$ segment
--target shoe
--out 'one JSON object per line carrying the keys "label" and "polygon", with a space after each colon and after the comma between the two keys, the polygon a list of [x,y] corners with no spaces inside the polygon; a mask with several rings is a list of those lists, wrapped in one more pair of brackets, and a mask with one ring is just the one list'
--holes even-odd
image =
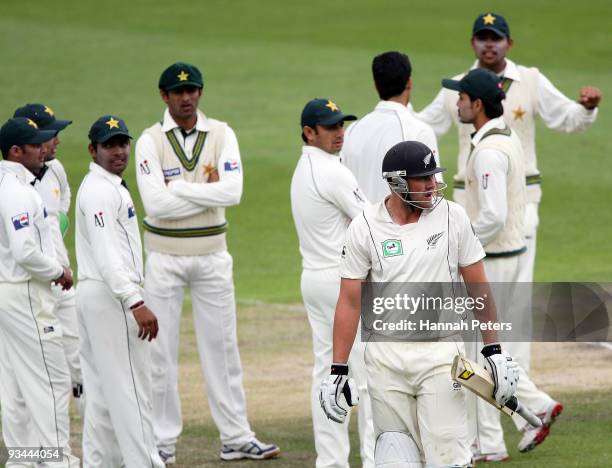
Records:
{"label": "shoe", "polygon": [[542,420],[543,425],[540,427],[535,427],[528,424],[523,430],[524,434],[518,445],[519,451],[524,453],[534,449],[535,447],[543,442],[549,434],[551,426],[555,421],[558,416],[562,413],[563,407],[559,402],[553,401],[549,406],[545,412],[536,415]]}
{"label": "shoe", "polygon": [[501,451],[503,452],[498,452],[483,454],[478,452],[473,455],[473,462],[498,462],[505,461],[509,459],[509,455],[507,451]]}
{"label": "shoe", "polygon": [[176,462],[176,453],[174,452],[168,452],[163,450],[159,450],[158,453],[162,461],[166,466],[175,464]]}
{"label": "shoe", "polygon": [[220,455],[221,459],[226,460],[237,460],[247,458],[257,460],[273,458],[280,453],[279,447],[273,444],[266,444],[261,442],[254,437],[252,440],[237,449],[232,448],[226,445],[223,445]]}

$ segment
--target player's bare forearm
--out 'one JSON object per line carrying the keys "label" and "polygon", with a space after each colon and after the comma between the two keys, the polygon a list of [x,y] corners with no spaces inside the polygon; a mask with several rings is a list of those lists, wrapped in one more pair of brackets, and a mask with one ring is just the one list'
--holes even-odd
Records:
{"label": "player's bare forearm", "polygon": [[360,316],[361,296],[361,280],[355,280],[342,278],[340,292],[335,312],[333,331],[333,363],[346,363],[348,359],[357,331]]}
{"label": "player's bare forearm", "polygon": [[[497,322],[496,305],[485,273],[483,260],[481,260],[471,265],[459,268],[466,286],[469,296],[475,300],[480,297],[479,302],[482,300],[485,306],[480,309],[474,308],[474,317],[481,322]],[[497,332],[495,330],[481,329],[482,337],[484,345],[498,342]]]}

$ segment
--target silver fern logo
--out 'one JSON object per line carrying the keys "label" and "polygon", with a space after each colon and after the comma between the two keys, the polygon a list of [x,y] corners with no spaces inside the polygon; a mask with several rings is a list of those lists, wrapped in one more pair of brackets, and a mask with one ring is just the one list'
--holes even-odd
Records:
{"label": "silver fern logo", "polygon": [[444,231],[437,233],[430,236],[426,239],[428,246],[427,250],[434,249],[435,249],[440,238],[444,235]]}
{"label": "silver fern logo", "polygon": [[425,167],[427,167],[430,163],[432,157],[432,153],[430,152],[423,160]]}

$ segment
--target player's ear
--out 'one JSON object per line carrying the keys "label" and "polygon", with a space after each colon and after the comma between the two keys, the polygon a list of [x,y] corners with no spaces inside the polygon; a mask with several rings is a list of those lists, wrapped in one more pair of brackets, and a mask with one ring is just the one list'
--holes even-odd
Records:
{"label": "player's ear", "polygon": [[508,44],[508,49],[507,49],[508,51],[512,48],[513,44],[513,39],[510,37],[507,38]]}
{"label": "player's ear", "polygon": [[410,91],[412,88],[412,78],[409,78],[406,84],[406,85],[405,89]]}
{"label": "player's ear", "polygon": [[96,154],[96,148],[95,144],[91,143],[88,146],[88,150],[93,159],[95,160]]}
{"label": "player's ear", "polygon": [[162,99],[167,105],[169,97],[167,90],[160,89],[159,91]]}

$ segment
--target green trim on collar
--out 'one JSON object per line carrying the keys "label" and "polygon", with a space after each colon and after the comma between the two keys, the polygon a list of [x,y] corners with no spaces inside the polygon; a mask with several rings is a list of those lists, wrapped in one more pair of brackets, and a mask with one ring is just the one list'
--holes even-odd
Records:
{"label": "green trim on collar", "polygon": [[185,170],[190,172],[194,170],[197,165],[207,136],[207,132],[197,131],[198,135],[193,150],[193,156],[191,160],[188,159],[182,147],[178,141],[172,129],[165,133],[172,148]]}

